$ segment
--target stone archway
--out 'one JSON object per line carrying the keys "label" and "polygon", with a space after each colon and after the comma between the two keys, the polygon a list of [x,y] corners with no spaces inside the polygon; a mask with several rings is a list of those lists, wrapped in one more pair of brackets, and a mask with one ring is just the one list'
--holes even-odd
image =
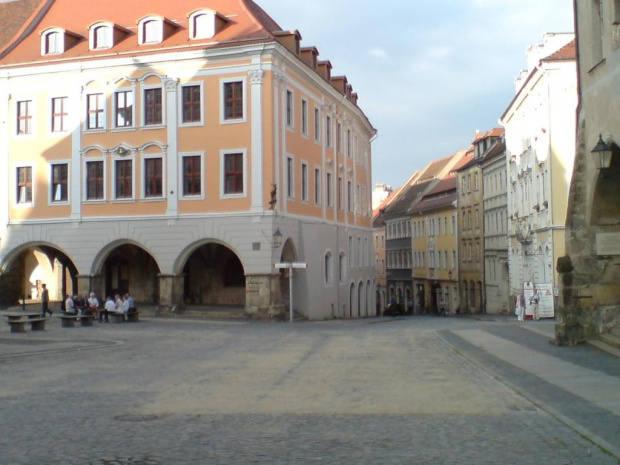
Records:
{"label": "stone archway", "polygon": [[183,267],[184,285],[183,299],[186,305],[232,306],[239,307],[245,307],[246,295],[246,279],[243,264],[234,251],[227,247],[218,243],[211,242],[199,246],[189,255]]}
{"label": "stone archway", "polygon": [[155,305],[159,300],[159,282],[160,268],[150,253],[138,245],[131,243],[122,243],[109,250],[102,263],[100,270],[96,270],[96,274],[101,277],[103,291],[101,297],[120,295],[130,293],[137,304]]}
{"label": "stone archway", "polygon": [[51,301],[63,301],[66,294],[78,294],[78,270],[72,259],[63,251],[53,245],[45,243],[31,243],[24,245],[8,254],[2,266],[4,272],[0,281],[0,303],[14,305],[21,299],[38,299],[41,293],[42,285],[46,284]]}

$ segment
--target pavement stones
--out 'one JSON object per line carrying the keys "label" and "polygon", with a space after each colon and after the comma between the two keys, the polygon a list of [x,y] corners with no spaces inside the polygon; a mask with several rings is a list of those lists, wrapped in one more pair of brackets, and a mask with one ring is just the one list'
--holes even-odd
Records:
{"label": "pavement stones", "polygon": [[[543,403],[530,401],[529,394],[513,386],[511,368],[539,380],[538,389],[564,392],[564,388],[498,355],[487,353],[503,340],[511,347],[523,336],[529,350],[537,354],[543,335],[524,331],[516,325],[454,318],[413,318],[281,323],[147,319],[133,325],[97,324],[91,328],[63,329],[54,321],[44,333],[11,334],[0,331],[0,422],[1,464],[134,465],[193,464],[364,464],[540,464],[563,465],[619,463],[617,458],[601,449],[578,427],[546,412]],[[619,418],[608,407],[583,395],[581,408]],[[618,379],[611,364],[604,372],[612,387]],[[573,376],[584,363],[558,358],[558,363],[570,363]],[[507,369],[505,378],[496,370]],[[566,392],[576,398],[580,393]]]}

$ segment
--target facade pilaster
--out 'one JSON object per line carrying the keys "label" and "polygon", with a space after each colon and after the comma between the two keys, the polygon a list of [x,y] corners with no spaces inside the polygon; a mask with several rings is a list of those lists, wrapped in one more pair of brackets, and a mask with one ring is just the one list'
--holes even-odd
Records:
{"label": "facade pilaster", "polygon": [[263,100],[262,96],[264,76],[264,70],[256,69],[249,72],[251,88],[251,175],[251,211],[260,213],[264,210],[263,191],[263,120],[262,116],[263,108]]}
{"label": "facade pilaster", "polygon": [[167,170],[167,179],[168,183],[166,187],[167,207],[166,215],[170,218],[176,218],[178,215],[178,200],[179,196],[178,175],[178,168],[179,164],[178,155],[178,106],[177,102],[178,94],[178,80],[174,79],[164,79],[166,94],[166,112],[167,134],[167,153],[165,157]]}
{"label": "facade pilaster", "polygon": [[183,299],[184,291],[184,275],[169,275],[159,274],[159,300],[158,311],[164,313],[181,311],[186,307]]}

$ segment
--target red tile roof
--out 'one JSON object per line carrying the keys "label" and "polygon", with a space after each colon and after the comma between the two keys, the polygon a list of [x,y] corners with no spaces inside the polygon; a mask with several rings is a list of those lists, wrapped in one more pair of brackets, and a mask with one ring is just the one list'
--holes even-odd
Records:
{"label": "red tile roof", "polygon": [[[100,57],[141,55],[169,50],[229,46],[235,42],[246,43],[277,40],[272,33],[281,29],[277,23],[255,3],[251,0],[130,0],[110,0],[103,2],[64,0],[54,0],[47,13],[41,18],[31,19],[30,26],[35,26],[19,45],[1,60],[0,64],[37,63],[46,63],[55,61],[80,60]],[[230,21],[211,39],[188,40],[189,24],[188,15],[200,8],[212,9]],[[99,21],[107,21],[127,29],[131,33],[110,49],[102,50],[89,50],[88,27]],[[160,43],[138,45],[138,20],[149,15],[161,15],[178,27]],[[41,32],[52,27],[58,27],[82,37],[80,41],[60,55],[41,56]],[[4,25],[5,17],[4,12],[0,18]],[[4,5],[20,4],[28,0]]]}
{"label": "red tile roof", "polygon": [[0,2],[0,16],[2,27],[0,27],[0,51],[11,41],[25,29],[25,26],[31,23],[31,16],[36,13],[41,5],[47,3],[47,1],[37,0],[13,0]]}
{"label": "red tile roof", "polygon": [[560,49],[554,53],[542,59],[541,58],[541,62],[554,61],[570,61],[576,59],[576,41],[574,38],[573,40]]}

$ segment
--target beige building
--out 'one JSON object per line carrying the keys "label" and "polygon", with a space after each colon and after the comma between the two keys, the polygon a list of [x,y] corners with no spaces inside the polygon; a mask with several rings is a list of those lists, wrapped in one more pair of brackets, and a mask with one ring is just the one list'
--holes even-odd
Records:
{"label": "beige building", "polygon": [[[193,0],[137,2],[81,2],[59,0],[40,3],[40,8],[0,52],[0,184],[5,190],[0,199],[0,271],[10,293],[1,293],[12,302],[20,294],[35,298],[44,281],[55,299],[69,293],[94,291],[100,296],[130,291],[139,305],[156,305],[164,311],[181,311],[186,305],[242,306],[250,314],[267,316],[284,313],[288,306],[312,319],[374,315],[374,271],[371,220],[371,141],[376,132],[359,106],[357,96],[345,76],[331,76],[331,62],[320,60],[317,48],[302,46],[300,32],[284,30],[252,0]],[[289,289],[288,271],[274,267],[281,262],[306,263],[308,268],[294,270],[293,289]]]}
{"label": "beige building", "polygon": [[[458,283],[457,279],[458,253],[456,210],[457,190],[455,174],[449,174],[438,182],[411,210],[413,261],[413,285],[415,292],[415,300],[414,305],[416,313],[437,313],[442,301],[447,312],[455,312],[459,305]],[[463,156],[459,152],[455,157]]]}
{"label": "beige building", "polygon": [[[568,204],[566,254],[557,264],[562,277],[561,304],[556,327],[556,341],[561,344],[574,344],[618,325],[620,321],[620,222],[620,148],[620,117],[617,104],[620,94],[620,3],[612,0],[574,2],[576,20],[579,94],[577,133],[577,150]],[[595,147],[606,149],[608,164],[601,165],[598,152],[592,152]]]}
{"label": "beige building", "polygon": [[466,313],[485,313],[484,248],[483,222],[484,224],[483,207],[482,170],[482,152],[474,150],[473,145],[468,155],[468,162],[457,170],[458,196],[457,203],[458,216],[459,274],[460,294],[460,311]]}
{"label": "beige building", "polygon": [[575,113],[577,102],[577,87],[575,61],[575,43],[572,34],[544,34],[542,44],[528,49],[528,71],[522,73],[517,82],[517,93],[501,118],[500,123],[505,126],[506,152],[508,163],[509,261],[510,289],[512,299],[524,291],[529,313],[529,302],[528,295],[537,289],[542,297],[539,309],[540,317],[554,317],[555,306],[559,283],[559,278],[554,265],[559,257],[564,256],[567,202],[575,152]]}

